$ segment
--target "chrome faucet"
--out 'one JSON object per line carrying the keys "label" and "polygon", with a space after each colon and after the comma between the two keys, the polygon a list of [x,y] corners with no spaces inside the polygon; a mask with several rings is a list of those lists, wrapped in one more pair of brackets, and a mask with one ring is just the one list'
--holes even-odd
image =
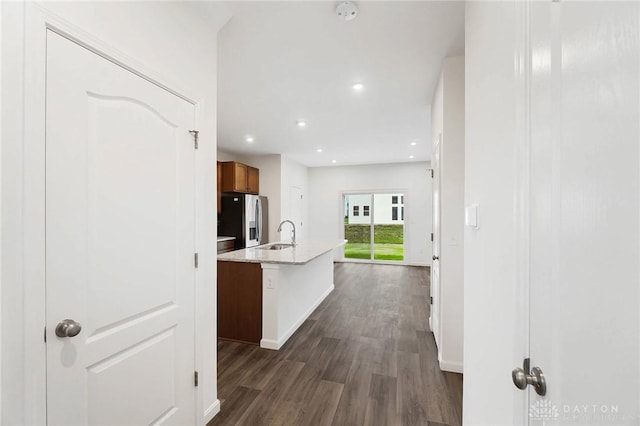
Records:
{"label": "chrome faucet", "polygon": [[296,231],[294,222],[293,222],[290,220],[283,220],[279,225],[277,232],[281,232],[282,228],[282,225],[287,222],[291,224],[293,233],[292,237],[291,244],[295,246],[296,244]]}

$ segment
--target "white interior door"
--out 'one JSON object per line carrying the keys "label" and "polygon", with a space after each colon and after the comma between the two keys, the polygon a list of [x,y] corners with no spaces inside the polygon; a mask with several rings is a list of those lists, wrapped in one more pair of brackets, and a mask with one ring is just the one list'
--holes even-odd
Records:
{"label": "white interior door", "polygon": [[291,212],[290,217],[295,224],[296,228],[296,238],[301,242],[304,238],[305,231],[303,227],[303,196],[302,189],[298,187],[290,187]]}
{"label": "white interior door", "polygon": [[640,425],[640,217],[639,150],[640,86],[639,5],[635,2],[531,2],[532,55],[531,150],[531,231],[530,356],[532,365],[542,368],[548,385],[546,397],[538,396],[529,385],[529,424]]}
{"label": "white interior door", "polygon": [[431,295],[432,301],[430,317],[430,325],[434,335],[438,348],[440,348],[440,326],[439,322],[440,314],[440,270],[439,266],[441,225],[440,216],[441,209],[440,204],[440,199],[441,195],[440,182],[441,134],[433,144],[432,161],[433,177],[432,200],[432,220],[433,242],[432,247],[433,253],[431,271]]}
{"label": "white interior door", "polygon": [[[195,424],[194,347],[195,152],[189,131],[194,122],[194,106],[186,101],[56,33],[47,31],[46,124],[46,280],[47,354],[47,418],[49,424],[99,425]],[[65,319],[75,320],[83,327],[76,337],[56,337],[55,326]]]}

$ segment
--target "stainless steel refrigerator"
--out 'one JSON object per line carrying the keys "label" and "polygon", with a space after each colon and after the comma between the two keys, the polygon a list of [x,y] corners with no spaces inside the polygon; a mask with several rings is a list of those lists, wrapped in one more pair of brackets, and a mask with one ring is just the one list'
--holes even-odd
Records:
{"label": "stainless steel refrigerator", "polygon": [[246,194],[222,194],[221,213],[219,218],[218,235],[235,237],[235,250],[265,244],[268,242],[268,201],[266,197],[262,196]]}

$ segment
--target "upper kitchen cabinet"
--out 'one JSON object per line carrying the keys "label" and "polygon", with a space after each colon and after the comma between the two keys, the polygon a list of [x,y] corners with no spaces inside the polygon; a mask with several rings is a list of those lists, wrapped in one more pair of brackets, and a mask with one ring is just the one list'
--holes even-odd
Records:
{"label": "upper kitchen cabinet", "polygon": [[247,188],[249,193],[255,194],[259,194],[259,169],[247,165]]}
{"label": "upper kitchen cabinet", "polygon": [[222,162],[222,192],[234,192],[254,194],[259,194],[259,169],[237,162]]}

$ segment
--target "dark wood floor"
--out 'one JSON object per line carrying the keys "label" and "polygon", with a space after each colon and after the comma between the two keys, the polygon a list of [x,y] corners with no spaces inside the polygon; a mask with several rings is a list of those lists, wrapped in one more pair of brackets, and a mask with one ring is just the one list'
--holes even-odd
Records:
{"label": "dark wood floor", "polygon": [[462,375],[442,372],[438,369],[436,345],[428,327],[429,272],[426,268],[386,265],[340,263],[335,266],[335,289],[279,352],[253,346],[220,341],[218,345],[218,391],[222,410],[208,425],[426,425],[461,425],[462,397]]}

